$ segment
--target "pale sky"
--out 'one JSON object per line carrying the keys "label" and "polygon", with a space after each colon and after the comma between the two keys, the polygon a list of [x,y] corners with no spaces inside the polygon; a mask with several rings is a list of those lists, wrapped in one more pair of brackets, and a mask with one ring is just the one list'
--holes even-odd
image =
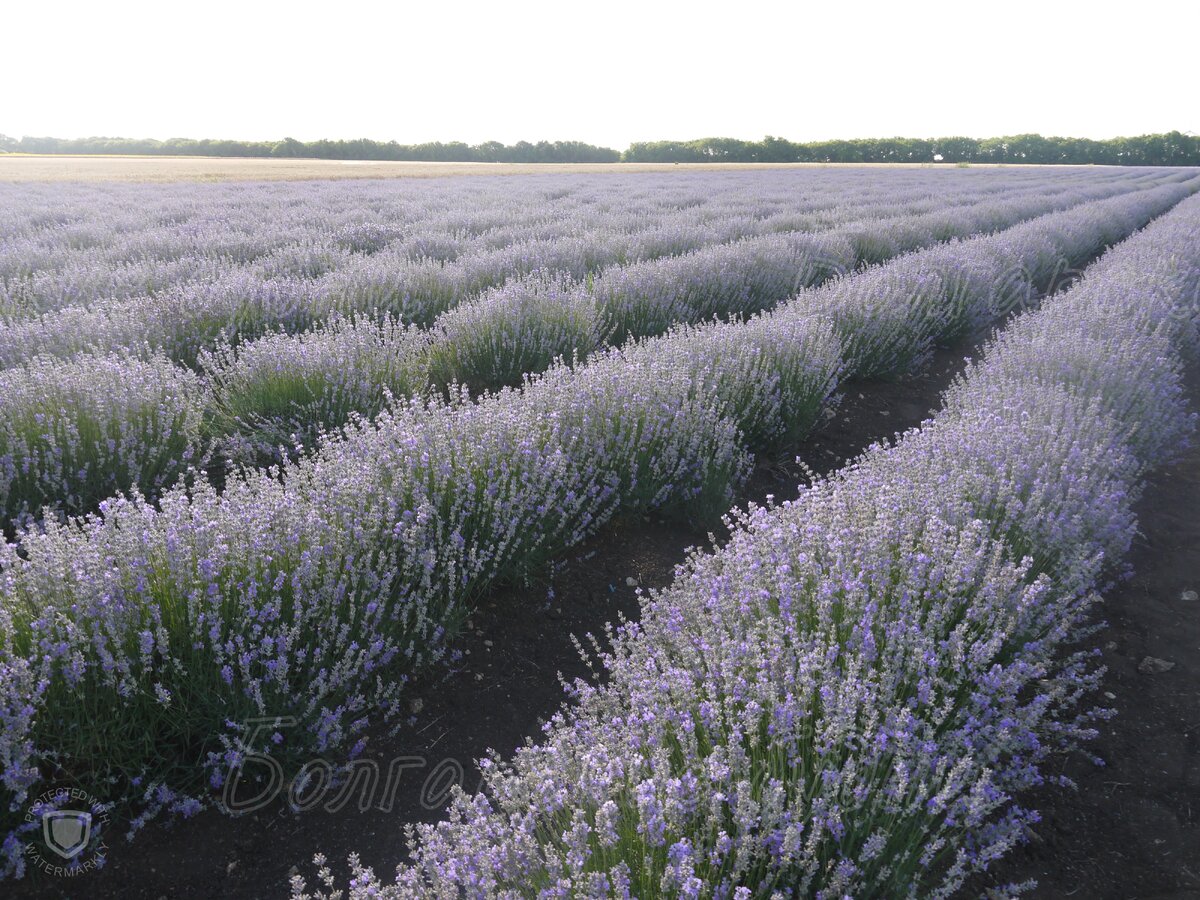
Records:
{"label": "pale sky", "polygon": [[62,3],[7,0],[0,7],[0,134],[20,135],[265,139],[369,138],[407,143],[430,140],[497,141],[573,139],[624,149],[631,141],[719,136],[758,139],[767,133],[795,140],[857,137],[969,135],[979,137],[1026,132],[1101,138],[1175,129],[1200,133],[1196,42],[1200,29],[1200,5],[1191,0],[1121,4],[1013,0],[924,4],[897,2],[611,2],[371,3],[349,0],[319,4],[212,0]]}

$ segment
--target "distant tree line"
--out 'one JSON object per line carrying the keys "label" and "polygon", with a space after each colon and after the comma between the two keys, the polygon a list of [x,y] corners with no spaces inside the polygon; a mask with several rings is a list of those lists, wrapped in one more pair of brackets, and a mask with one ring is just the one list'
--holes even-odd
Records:
{"label": "distant tree line", "polygon": [[618,163],[622,157],[618,151],[575,141],[541,141],[534,143],[521,141],[509,146],[495,141],[472,145],[461,142],[435,142],[409,145],[365,139],[303,142],[291,138],[264,142],[174,138],[165,140],[95,137],[72,139],[26,136],[17,140],[0,134],[0,152],[47,154],[198,156],[215,157],[305,158],[357,160],[535,163]]}
{"label": "distant tree line", "polygon": [[291,138],[264,142],[175,138],[166,140],[95,137],[72,139],[0,136],[0,151],[45,154],[121,155],[187,155],[221,157],[257,157],[368,160],[531,163],[692,162],[810,162],[1082,164],[1165,166],[1200,166],[1200,137],[1174,132],[1099,140],[1029,134],[981,139],[967,137],[859,139],[797,143],[769,135],[759,142],[725,138],[633,143],[624,153],[576,141],[519,142],[510,146],[494,141],[474,145],[461,142],[406,144],[365,139],[303,142]]}
{"label": "distant tree line", "polygon": [[623,155],[624,162],[753,162],[930,163],[1091,164],[1163,166],[1200,166],[1200,137],[1174,132],[1099,140],[1082,138],[1048,137],[1032,134],[980,139],[966,137],[861,139],[797,143],[768,135],[761,141],[745,141],[727,138],[633,143]]}

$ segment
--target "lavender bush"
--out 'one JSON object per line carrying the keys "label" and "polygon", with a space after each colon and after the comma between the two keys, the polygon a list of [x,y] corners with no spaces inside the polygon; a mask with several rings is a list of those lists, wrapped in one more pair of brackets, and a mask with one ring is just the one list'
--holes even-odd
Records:
{"label": "lavender bush", "polygon": [[[7,815],[18,815],[32,787],[42,779],[69,777],[109,786],[115,800],[185,811],[251,748],[231,722],[254,715],[295,715],[301,724],[278,753],[361,751],[367,726],[395,715],[408,673],[440,656],[475,594],[499,578],[520,578],[616,516],[655,509],[699,516],[728,507],[732,490],[748,472],[750,440],[773,441],[806,429],[844,371],[854,331],[794,302],[783,317],[696,326],[599,354],[578,368],[559,363],[522,386],[471,400],[462,392],[446,400],[415,396],[324,440],[311,456],[232,478],[221,495],[204,483],[167,490],[156,504],[135,493],[101,502],[99,516],[32,529],[0,548],[0,607],[6,618],[0,661],[13,686],[0,695],[0,745]],[[980,530],[985,568],[966,560],[945,585],[947,622],[967,603],[969,583],[985,594],[996,571],[1000,609],[1037,579],[1021,560],[1005,558],[1006,537]],[[1104,210],[1128,230],[1151,205],[1163,211],[1192,187],[1156,188],[1158,178],[1141,174],[1150,184],[1085,182],[1086,190],[1130,195]],[[1115,442],[1107,465],[1117,509],[1127,469],[1120,428],[1108,428],[1103,408],[1079,413]],[[960,523],[950,503],[940,522],[904,544],[916,555],[954,544]],[[344,346],[377,349],[372,332],[353,325],[331,337],[332,361]],[[502,210],[464,213],[462,232],[486,236]],[[1098,524],[1078,532],[1120,551],[1119,528]],[[655,784],[639,793],[633,785],[634,806],[666,802]],[[242,331],[269,330],[280,323],[256,313]],[[222,317],[196,312],[220,341]],[[1043,623],[1032,613],[1012,626],[1020,634]],[[943,584],[942,570],[903,584]],[[14,830],[5,846],[11,867],[18,867]],[[879,295],[879,304],[910,303],[903,293]],[[750,792],[743,814],[753,820],[759,797]],[[899,510],[894,521],[901,532],[916,514]],[[748,856],[766,880],[779,870]],[[954,245],[968,267],[976,245]],[[985,290],[971,299],[986,311],[993,295]],[[1069,706],[1068,692],[1047,702],[1053,710]],[[1074,410],[1074,397],[1063,395],[1057,409]],[[1043,203],[1076,205],[1066,193]],[[1083,573],[1094,555],[1070,563]],[[748,695],[733,682],[734,705]],[[241,351],[222,359],[236,369]],[[680,192],[674,202],[703,203]],[[994,690],[1005,704],[1007,680]],[[923,514],[937,505],[912,501]]]}
{"label": "lavender bush", "polygon": [[421,393],[428,382],[428,335],[390,320],[336,318],[294,337],[279,333],[234,347],[227,344],[201,355],[199,362],[207,380],[206,428],[214,440],[223,440],[227,456],[252,460],[273,456],[279,447],[313,446],[321,433],[339,428],[357,414],[371,419],[394,400]]}
{"label": "lavender bush", "polygon": [[[1193,426],[1180,397],[1180,352],[1195,340],[1195,289],[1200,279],[1200,199],[1193,199],[1108,255],[1080,285],[1015,324],[950,391],[944,411],[891,446],[876,446],[845,471],[804,489],[796,501],[739,515],[733,539],[713,555],[695,555],[671,588],[644,598],[641,623],[620,628],[602,662],[604,684],[576,683],[573,701],[509,763],[485,759],[486,791],[474,797],[459,793],[447,821],[411,833],[413,858],[387,886],[352,859],[351,897],[562,897],[947,896],[1022,839],[1037,818],[1018,793],[1050,780],[1044,762],[1091,736],[1097,711],[1085,702],[1102,672],[1084,646],[1094,594],[1128,548],[1136,526],[1131,510],[1145,470],[1178,449]],[[321,897],[338,882],[320,856],[317,893],[296,876],[293,897]],[[1040,339],[1041,363],[1029,369],[1028,338]],[[1113,369],[1113,359],[1133,362],[1131,370]]]}
{"label": "lavender bush", "polygon": [[[661,334],[676,324],[740,316],[774,306],[802,288],[840,274],[844,277],[794,303],[806,307],[799,315],[826,314],[839,324],[855,373],[867,376],[903,371],[922,362],[937,341],[947,341],[992,322],[1001,310],[1016,307],[1065,271],[1095,255],[1106,240],[1124,235],[1189,192],[1188,186],[1172,185],[1075,207],[1078,214],[1052,214],[992,239],[975,238],[967,248],[933,248],[903,257],[893,265],[845,275],[857,262],[851,241],[839,232],[814,235],[787,233],[717,245],[681,256],[608,268],[583,284],[548,269],[517,277],[443,314],[434,324],[428,364],[432,385],[442,389],[459,382],[475,393],[519,384],[525,374],[544,370],[553,360],[582,358],[604,343],[621,343],[625,338]],[[918,245],[949,230],[965,234],[980,226],[998,227],[1049,203],[1039,196],[1034,206],[968,206],[950,213],[955,224],[928,233],[930,214],[871,226],[876,228],[904,226],[902,246]],[[1054,235],[1057,263],[1043,272],[1047,235]],[[272,353],[287,366],[286,341],[272,341]],[[336,415],[318,416],[323,423],[335,424]]]}
{"label": "lavender bush", "polygon": [[841,381],[844,368],[841,342],[829,324],[818,319],[794,318],[777,322],[761,316],[747,322],[678,327],[663,338],[632,343],[594,365],[612,365],[653,378],[660,372],[688,372],[695,394],[710,398],[724,416],[734,421],[747,448],[769,451],[795,444],[813,428],[821,411]]}
{"label": "lavender bush", "polygon": [[594,303],[577,289],[573,280],[546,270],[538,270],[526,277],[511,280],[501,287],[486,292],[478,300],[462,304],[439,318],[434,326],[428,353],[428,379],[434,387],[445,389],[456,383],[475,393],[520,385],[526,374],[544,371],[558,358],[585,358],[598,344]]}
{"label": "lavender bush", "polygon": [[196,459],[203,402],[199,378],[158,355],[143,359],[118,354],[98,356],[87,355],[68,361],[39,357],[24,366],[0,371],[0,520],[7,528],[48,515],[78,514],[90,510],[104,497],[135,490],[153,494],[171,483]]}
{"label": "lavender bush", "polygon": [[[768,173],[736,173],[695,182],[695,178],[530,179],[523,191],[484,179],[464,179],[453,188],[426,185],[364,184],[334,190],[328,186],[58,186],[46,197],[44,186],[4,186],[11,213],[0,222],[0,366],[11,366],[40,353],[68,355],[90,348],[138,350],[146,344],[189,366],[202,348],[277,330],[300,331],[332,313],[387,311],[409,322],[429,324],[442,311],[512,277],[546,267],[583,276],[615,263],[784,231],[798,224],[818,231],[847,225],[853,233],[891,234],[898,216],[913,216],[897,249],[910,249],[951,235],[942,219],[953,206],[958,236],[1008,226],[1021,219],[1177,178],[1150,170],[1123,170],[1118,173],[898,173],[894,183],[861,185],[844,173],[824,171],[819,182]],[[693,234],[698,219],[707,223],[700,236],[671,238],[671,221]],[[555,213],[547,220],[543,197],[530,184],[544,185]],[[375,237],[354,242],[346,231],[371,227]],[[799,222],[794,210],[807,205],[813,216]],[[598,203],[595,194],[611,198],[617,186],[619,202]],[[117,269],[130,272],[124,281],[113,281]]]}
{"label": "lavender bush", "polygon": [[[696,321],[712,315],[735,315],[774,303],[802,284],[821,279],[853,263],[847,240],[835,233],[811,236],[791,233],[740,241],[682,257],[610,268],[585,285],[571,279],[592,264],[584,260],[578,271],[555,274],[540,269],[442,316],[428,340],[400,329],[391,318],[357,317],[348,329],[335,311],[333,324],[288,338],[277,332],[249,342],[281,317],[295,324],[312,319],[313,290],[303,276],[322,268],[328,242],[294,247],[289,258],[302,262],[265,270],[269,277],[259,282],[236,270],[221,282],[193,285],[126,306],[139,315],[115,324],[125,334],[115,343],[131,345],[142,332],[169,334],[172,356],[195,364],[209,377],[208,427],[227,457],[254,463],[277,457],[278,447],[310,446],[321,430],[341,427],[354,412],[370,417],[382,409],[388,395],[418,395],[428,383],[446,390],[455,381],[475,392],[519,383],[525,373],[543,370],[555,357],[582,358],[614,330],[613,309],[633,310],[631,297],[639,296],[644,322],[622,319],[635,331],[656,331],[673,321]],[[935,252],[903,259],[893,268],[837,283],[835,290],[817,296],[833,306],[846,342],[885,338],[912,350],[918,360],[946,324],[937,317],[955,306],[947,296],[924,293],[924,282],[905,273],[933,261],[935,283],[966,278],[961,252],[940,261]],[[1025,213],[1030,208],[966,203],[952,212],[961,228]],[[880,292],[879,279],[890,279],[889,302],[868,307],[889,317],[871,323],[852,316],[856,306],[843,295],[864,284],[868,295]],[[152,500],[187,461],[186,451],[161,477],[134,482],[113,472],[113,490],[139,486]],[[72,341],[80,345],[114,336],[88,332],[90,309],[68,308],[57,319],[74,327]],[[808,416],[752,425],[740,420],[751,440],[761,427],[782,434],[802,433]],[[997,277],[998,258],[991,267],[976,263],[970,289],[984,294]],[[1176,187],[1136,192],[1108,203],[1122,206],[1186,190]],[[896,316],[912,316],[912,310],[936,312],[917,324],[927,330],[917,337],[897,325]],[[578,240],[563,244],[558,262],[595,253]],[[462,270],[477,281],[507,268],[492,261]],[[1071,233],[1073,218],[1039,225],[1036,234]],[[86,513],[105,493],[91,491],[82,505],[72,503],[67,510]],[[515,263],[527,265],[522,243],[505,249]],[[1088,220],[1104,228],[1106,208],[1097,208]],[[384,246],[376,228],[374,242],[359,238],[364,247]],[[274,250],[255,262],[276,261],[284,254]],[[724,238],[749,226],[743,222],[720,234]],[[922,225],[904,229],[909,236],[926,234]],[[70,496],[70,481],[81,479],[78,471],[61,485]],[[421,263],[432,272],[442,271],[441,264]],[[1040,247],[1031,234],[1022,247]],[[901,222],[924,222],[929,212]],[[758,396],[757,389],[746,388],[746,398]],[[149,453],[142,447],[125,455]]]}
{"label": "lavender bush", "polygon": [[752,314],[774,306],[801,288],[852,269],[859,261],[850,242],[839,234],[819,235],[787,233],[706,248],[691,254],[605,271],[593,284],[591,293],[597,306],[598,330],[605,339],[619,342],[627,337],[643,337],[661,334],[677,323],[694,323],[713,318]]}
{"label": "lavender bush", "polygon": [[[723,509],[748,463],[733,424],[693,392],[689,373],[644,382],[610,369],[581,379],[565,368],[552,371],[521,393],[446,404],[414,402],[394,409],[283,471],[234,478],[220,497],[207,486],[166,492],[157,508],[137,498],[104,502],[101,517],[23,534],[21,548],[6,546],[0,564],[4,608],[13,612],[14,653],[36,673],[38,688],[24,699],[32,713],[7,725],[2,747],[18,773],[69,760],[87,764],[90,783],[127,786],[133,776],[195,794],[205,773],[179,764],[206,755],[215,784],[244,749],[224,722],[259,714],[299,713],[307,731],[297,749],[345,747],[370,723],[394,714],[407,671],[442,654],[446,637],[473,592],[498,577],[520,574],[592,532],[616,513],[675,507],[692,511]],[[15,812],[26,795],[22,787],[6,801]],[[108,712],[97,721],[90,712],[99,704]]]}
{"label": "lavender bush", "polygon": [[[847,372],[863,377],[880,377],[910,370],[931,352],[935,345],[969,333],[1030,302],[1057,278],[1070,273],[1101,251],[1108,244],[1123,238],[1195,191],[1196,181],[1154,187],[1143,191],[1081,205],[1067,211],[1034,219],[999,233],[909,254],[887,266],[877,267],[799,295],[780,310],[779,315],[825,315],[834,322],[847,348]],[[1055,247],[1053,262],[1049,262],[1045,249],[1048,242]]]}

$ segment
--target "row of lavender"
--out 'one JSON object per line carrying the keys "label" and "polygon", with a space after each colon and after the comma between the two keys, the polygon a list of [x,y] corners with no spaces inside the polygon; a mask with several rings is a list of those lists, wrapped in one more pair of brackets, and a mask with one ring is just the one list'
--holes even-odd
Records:
{"label": "row of lavender", "polygon": [[[548,274],[565,278],[570,285],[585,279],[600,306],[602,337],[663,331],[680,313],[695,316],[749,310],[777,300],[779,292],[797,289],[797,272],[813,279],[861,262],[877,262],[935,241],[1003,227],[1030,216],[1170,180],[1186,180],[1192,173],[1157,174],[1068,188],[1064,185],[1035,185],[994,197],[992,191],[978,198],[959,197],[923,213],[903,201],[863,219],[861,209],[848,209],[852,215],[828,219],[818,228],[777,230],[758,236],[743,234],[741,240],[714,241],[685,253],[665,254],[606,269],[591,263],[574,248],[584,248],[593,258],[598,252],[594,243],[562,244],[560,254],[523,253],[518,263],[499,265],[493,260],[436,272],[436,286],[410,283],[396,289],[408,276],[377,266],[373,259],[357,287],[337,291],[336,311],[367,313],[389,312],[405,323],[428,324],[476,295],[487,292],[487,306],[512,306],[530,289],[518,285],[509,297],[501,285],[511,277]],[[812,232],[837,236],[835,244],[811,240]],[[763,265],[768,270],[755,279],[750,263]]]}
{"label": "row of lavender", "polygon": [[[106,501],[101,519],[48,527],[0,550],[0,750],[6,811],[18,813],[35,784],[63,778],[102,788],[112,799],[189,810],[205,776],[215,785],[249,748],[237,724],[262,715],[294,715],[300,724],[271,749],[278,756],[361,748],[368,724],[396,716],[407,674],[440,656],[475,593],[501,576],[522,577],[620,512],[724,510],[750,463],[750,446],[811,425],[845,369],[842,346],[895,350],[891,327],[924,343],[892,363],[916,361],[942,328],[947,335],[1007,308],[1015,292],[1029,295],[1049,234],[1072,260],[1165,211],[1191,188],[1156,188],[1071,211],[1003,234],[947,246],[935,268],[898,269],[890,292],[845,293],[852,315],[832,323],[797,300],[769,318],[693,328],[603,354],[578,369],[559,365],[523,387],[483,398],[402,403],[277,473],[255,472],[233,479],[220,497],[206,484],[166,492],[158,507],[139,499]],[[18,864],[20,823],[10,820],[6,858]],[[877,340],[860,339],[856,327],[877,328]],[[880,354],[850,360],[856,371]]]}
{"label": "row of lavender", "polygon": [[447,392],[458,384],[474,394],[520,384],[526,374],[545,370],[556,358],[583,358],[606,345],[663,333],[676,324],[747,315],[770,308],[803,288],[850,271],[864,262],[878,262],[939,241],[1007,227],[1021,220],[1116,193],[1112,186],[1054,194],[1023,194],[914,216],[840,226],[819,234],[785,233],[715,245],[687,254],[609,268],[581,282],[570,271],[541,269],[516,277],[440,315],[428,331],[404,330],[394,319],[338,318],[299,335],[278,334],[201,355],[201,367],[212,385],[210,407],[217,435],[236,437],[234,442],[257,458],[281,445],[308,444],[319,431],[337,429],[352,411],[372,416],[394,396],[408,396],[429,386]]}
{"label": "row of lavender", "polygon": [[260,278],[301,275],[353,261],[355,255],[388,251],[399,258],[453,260],[466,250],[499,249],[510,244],[592,232],[661,234],[672,247],[724,219],[752,229],[788,230],[824,227],[856,209],[855,217],[868,218],[904,203],[915,214],[957,199],[1009,192],[1014,184],[1057,188],[1142,175],[1080,172],[1048,179],[1044,174],[971,177],[896,176],[900,184],[836,173],[801,179],[774,176],[652,179],[538,178],[518,182],[495,179],[459,179],[451,182],[346,184],[163,187],[97,185],[4,187],[0,215],[0,310],[8,317],[158,292],[187,281],[207,281],[241,267]]}
{"label": "row of lavender", "polygon": [[[54,212],[40,207],[38,187],[12,188],[7,228],[0,226],[0,308],[5,320],[18,320],[78,306],[199,289],[206,285],[304,282],[373,268],[369,258],[378,255],[392,269],[423,260],[451,263],[470,256],[582,236],[598,238],[597,249],[631,258],[653,257],[733,236],[825,227],[833,221],[874,216],[885,198],[878,184],[868,183],[850,192],[837,180],[758,178],[750,191],[736,192],[737,179],[716,179],[702,197],[690,177],[652,183],[613,179],[608,199],[588,180],[536,179],[520,184],[494,179],[456,180],[441,190],[396,183],[334,191],[327,185],[306,186],[302,193],[293,185],[252,186],[239,191],[177,186],[167,188],[78,186],[59,190]],[[898,204],[916,214],[934,209],[939,201],[930,185],[918,183],[892,193],[884,216]],[[948,202],[1013,190],[1001,181],[965,182]],[[1106,175],[1089,179],[1092,183],[1148,177]],[[1040,180],[1055,190],[1068,186]]]}
{"label": "row of lavender", "polygon": [[[369,252],[406,246],[430,234],[431,258],[456,258],[467,239],[492,249],[521,240],[541,239],[601,228],[620,232],[660,226],[705,224],[713,215],[769,218],[781,213],[819,218],[841,207],[914,201],[928,204],[946,179],[898,176],[902,184],[833,174],[814,179],[742,176],[647,178],[536,177],[529,179],[458,179],[440,182],[389,182],[225,185],[221,186],[29,185],[4,189],[8,201],[0,212],[0,274],[9,286],[19,277],[158,260],[213,259],[236,265],[268,257],[281,247],[312,245]],[[1010,190],[1015,181],[1034,184],[1048,181],[1043,174],[957,179],[952,183],[973,194]],[[1079,172],[1057,182],[1098,182],[1114,175]],[[74,301],[69,293],[39,294],[55,308]],[[88,293],[77,300],[108,299],[130,292]],[[168,280],[154,276],[149,287]]]}
{"label": "row of lavender", "polygon": [[[446,823],[419,827],[413,861],[385,886],[368,870],[356,869],[350,898],[678,897],[947,896],[1025,837],[1037,813],[1021,805],[1020,792],[1051,780],[1046,760],[1090,738],[1098,715],[1085,700],[1102,673],[1085,643],[1097,594],[1129,548],[1137,525],[1131,509],[1148,469],[1172,458],[1195,428],[1181,389],[1182,359],[1196,354],[1200,304],[1200,199],[1194,198],[1102,258],[1077,285],[1006,329],[946,395],[943,411],[890,446],[876,446],[845,471],[805,488],[796,501],[739,515],[733,539],[713,555],[694,555],[671,588],[644,599],[640,624],[622,627],[602,661],[607,684],[576,683],[574,700],[549,725],[543,742],[520,750],[511,764],[485,760],[486,792],[457,798]],[[293,880],[295,898],[313,898],[302,880]],[[325,867],[322,888],[337,881]]]}
{"label": "row of lavender", "polygon": [[[432,385],[447,391],[456,382],[473,391],[519,384],[524,374],[544,370],[557,357],[583,356],[619,336],[657,335],[675,323],[749,313],[772,306],[802,287],[855,267],[867,252],[880,259],[951,236],[999,228],[1032,216],[1130,189],[1125,185],[1083,188],[1050,196],[1009,196],[936,213],[849,226],[821,234],[790,233],[740,241],[676,257],[610,268],[583,284],[562,275],[539,272],[489,292],[483,299],[444,315],[429,332],[406,328],[395,319],[341,318],[295,337],[281,334],[200,355],[203,379],[157,355],[83,353],[65,362],[42,356],[0,374],[0,387],[8,398],[0,418],[0,520],[9,525],[28,522],[47,506],[72,515],[91,511],[102,498],[134,489],[153,499],[201,456],[201,446],[218,439],[227,457],[258,459],[281,444],[310,443],[319,431],[340,428],[353,413],[373,417],[397,397],[419,395]],[[846,286],[836,281],[827,303],[837,306]],[[187,333],[187,320],[172,325]],[[70,340],[88,339],[84,330]]]}
{"label": "row of lavender", "polygon": [[[428,324],[446,309],[516,275],[540,269],[560,270],[580,278],[612,264],[676,254],[740,238],[783,231],[817,229],[864,219],[863,253],[871,253],[875,242],[888,247],[875,220],[908,213],[930,216],[927,228],[937,230],[939,217],[954,213],[956,193],[931,201],[927,194],[908,201],[902,196],[880,216],[877,204],[842,203],[818,220],[770,205],[770,196],[800,182],[776,180],[760,185],[750,180],[748,197],[718,190],[707,222],[695,208],[661,218],[616,210],[601,226],[591,227],[569,215],[556,217],[554,205],[545,213],[556,233],[530,239],[519,225],[479,234],[472,231],[444,234],[439,240],[456,249],[433,252],[428,248],[435,235],[417,229],[409,240],[344,252],[345,259],[333,260],[323,243],[336,239],[337,232],[312,231],[268,255],[266,269],[246,267],[228,259],[205,257],[205,273],[177,283],[169,278],[160,290],[124,299],[106,279],[124,267],[104,261],[89,262],[80,278],[97,279],[95,300],[0,324],[0,368],[17,364],[37,354],[69,355],[87,349],[165,352],[172,360],[192,366],[199,351],[223,339],[236,343],[274,329],[301,331],[336,313],[390,314],[407,323]],[[1102,196],[1181,176],[1154,172],[1101,177],[1081,187]],[[521,221],[517,208],[530,204],[526,194],[518,191],[505,205],[483,211],[489,218],[508,211]],[[1029,185],[1026,193],[1058,195],[1068,186],[1049,180]],[[49,303],[71,291],[62,285],[48,289]],[[949,213],[928,212],[929,203],[938,201]],[[962,196],[969,201],[977,192],[968,184]],[[279,252],[291,260],[280,268],[275,257]],[[760,202],[759,188],[768,196]]]}

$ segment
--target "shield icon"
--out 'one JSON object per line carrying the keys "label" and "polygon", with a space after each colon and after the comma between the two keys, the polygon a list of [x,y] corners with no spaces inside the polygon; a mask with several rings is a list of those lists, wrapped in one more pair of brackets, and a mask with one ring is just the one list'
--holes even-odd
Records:
{"label": "shield icon", "polygon": [[90,812],[71,810],[59,810],[44,813],[42,817],[43,823],[43,835],[46,845],[57,854],[66,859],[71,859],[80,853],[88,844],[91,830],[92,816]]}

